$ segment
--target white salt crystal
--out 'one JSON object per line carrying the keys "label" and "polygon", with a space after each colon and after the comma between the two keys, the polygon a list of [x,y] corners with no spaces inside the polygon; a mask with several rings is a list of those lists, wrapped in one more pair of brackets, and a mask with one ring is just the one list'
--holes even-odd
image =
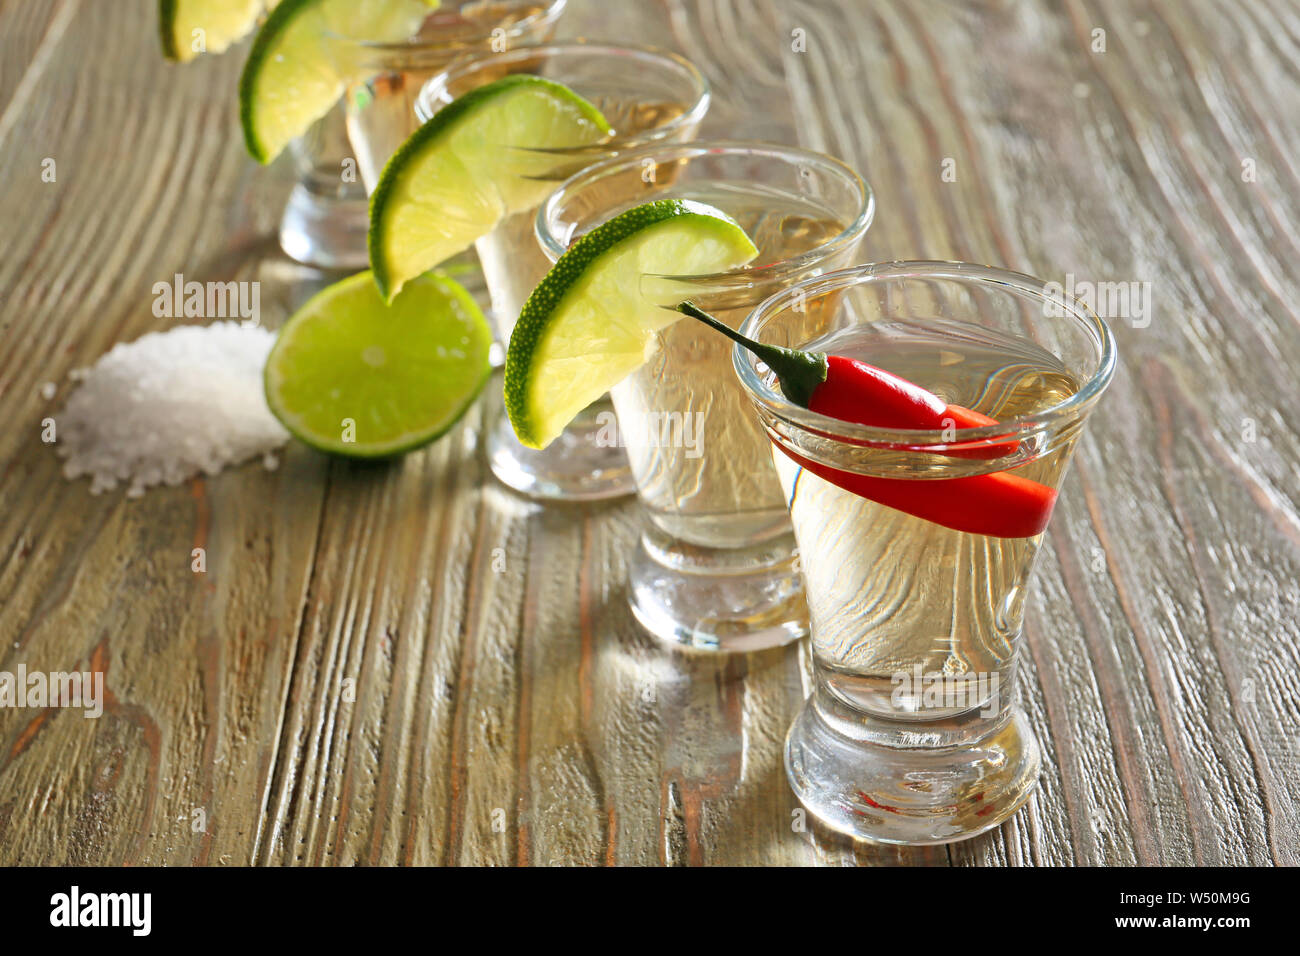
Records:
{"label": "white salt crystal", "polygon": [[43,399],[48,401],[54,398],[57,390],[56,382],[46,382],[41,386],[40,393]]}
{"label": "white salt crystal", "polygon": [[91,475],[91,494],[115,488],[120,480],[128,482],[127,497],[140,497],[146,488],[161,483],[176,485],[200,473],[214,475],[226,466],[269,454],[287,441],[288,434],[266,408],[261,371],[275,338],[274,332],[236,322],[221,322],[206,326],[180,326],[113,347],[90,370],[76,370],[69,376],[80,383],[57,418],[57,452],[66,459],[63,470],[68,478]]}

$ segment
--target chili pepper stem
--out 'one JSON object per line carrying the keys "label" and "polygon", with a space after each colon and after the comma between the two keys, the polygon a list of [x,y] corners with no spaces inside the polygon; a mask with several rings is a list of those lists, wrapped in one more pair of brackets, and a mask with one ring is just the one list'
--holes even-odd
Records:
{"label": "chili pepper stem", "polygon": [[815,389],[827,379],[828,361],[825,353],[803,351],[758,343],[734,330],[688,300],[677,305],[676,310],[700,321],[730,338],[762,359],[776,375],[786,397],[797,405],[808,407]]}

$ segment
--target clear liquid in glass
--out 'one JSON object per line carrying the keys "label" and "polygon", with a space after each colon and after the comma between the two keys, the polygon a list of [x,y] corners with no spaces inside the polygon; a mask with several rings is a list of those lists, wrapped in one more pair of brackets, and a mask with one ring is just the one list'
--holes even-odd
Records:
{"label": "clear liquid in glass", "polygon": [[[550,269],[552,263],[544,253],[535,234],[537,208],[533,207],[506,217],[488,234],[480,238],[475,245],[489,292],[498,335],[503,343],[507,342],[524,303],[533,290]],[[669,102],[640,102],[612,96],[588,95],[588,99],[599,109],[612,129],[609,138],[595,145],[557,154],[555,167],[548,178],[558,184],[588,166],[612,156],[627,141],[674,122],[688,110],[688,104]],[[625,191],[623,181],[616,176],[592,189],[596,198],[607,192],[612,206]]]}
{"label": "clear liquid in glass", "polygon": [[[798,541],[812,625],[812,646],[820,685],[852,709],[894,720],[936,721],[993,705],[992,698],[1013,688],[1016,649],[1027,583],[1043,537],[1003,538],[960,532],[868,500],[802,469],[776,447],[771,450]],[[948,404],[962,405],[1001,421],[1037,413],[1076,394],[1080,384],[1053,355],[1028,339],[972,324],[930,319],[873,323],[835,332],[802,347],[855,358],[895,373],[936,393]],[[1015,469],[1013,473],[1056,488],[1069,460],[1072,439]],[[929,674],[943,675],[943,683],[914,679]]]}
{"label": "clear liquid in glass", "polygon": [[[367,192],[372,192],[389,157],[420,125],[415,106],[422,87],[461,54],[478,50],[488,50],[494,31],[508,31],[526,19],[542,17],[549,3],[524,4],[484,0],[475,3],[449,4],[430,14],[407,44],[362,47],[359,52],[348,51],[343,55],[360,56],[367,79],[348,90],[345,98],[348,136]],[[549,26],[537,30],[537,35],[518,38],[515,43],[541,41],[550,30]]]}
{"label": "clear liquid in glass", "polygon": [[[733,369],[731,340],[693,320],[685,317],[658,333],[654,357],[611,390],[641,499],[656,527],[674,539],[709,548],[740,548],[763,544],[790,531],[790,523],[780,485],[770,463],[769,442]],[[671,289],[682,299],[688,298],[732,328],[738,328],[754,307],[786,282],[762,279],[756,268],[816,250],[845,231],[849,224],[827,212],[819,213],[809,198],[754,184],[711,181],[690,184],[671,194],[713,205],[735,218],[761,251],[750,267],[753,278],[738,277],[723,284],[666,283],[658,299]],[[695,440],[694,447],[675,437],[674,429]],[[816,300],[809,308],[829,308],[827,300]]]}

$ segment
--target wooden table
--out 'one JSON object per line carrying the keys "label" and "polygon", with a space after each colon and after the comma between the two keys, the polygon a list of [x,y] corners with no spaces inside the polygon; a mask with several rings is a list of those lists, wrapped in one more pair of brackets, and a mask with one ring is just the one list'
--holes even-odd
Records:
{"label": "wooden table", "polygon": [[[1300,500],[1295,371],[1300,365],[1300,8],[1286,1],[1017,3],[719,0],[622,3],[574,0],[560,32],[672,46],[705,68],[717,94],[704,134],[795,142],[843,157],[873,183],[879,210],[861,258],[952,258],[994,263],[1055,280],[1151,282],[1150,321],[1114,319],[1123,365],[1081,445],[1035,575],[1021,696],[1045,747],[1042,784],[1026,808],[993,834],[946,848],[889,850],[791,828],[797,806],[781,770],[781,739],[809,686],[805,650],[699,661],[662,649],[631,622],[620,587],[640,520],[635,504],[540,508],[514,497],[492,481],[481,456],[482,407],[433,448],[388,465],[353,466],[292,446],[274,473],[252,465],[133,501],[65,481],[39,424],[68,397],[67,371],[170,321],[151,314],[156,280],[226,278],[271,247],[289,171],[259,168],[244,155],[233,103],[241,52],[178,67],[160,62],[149,0],[0,0],[0,671],[103,669],[110,697],[98,721],[64,709],[0,711],[0,863],[1185,864],[1300,863]],[[206,573],[191,572],[193,548],[206,549]],[[56,160],[56,182],[41,181],[44,159]]]}

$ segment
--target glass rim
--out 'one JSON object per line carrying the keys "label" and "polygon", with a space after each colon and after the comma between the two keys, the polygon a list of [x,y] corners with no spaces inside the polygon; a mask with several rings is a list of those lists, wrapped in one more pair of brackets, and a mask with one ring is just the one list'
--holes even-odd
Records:
{"label": "glass rim", "polygon": [[450,80],[466,74],[473,68],[493,62],[497,63],[514,58],[526,59],[530,55],[553,55],[579,52],[631,56],[643,62],[650,61],[669,63],[689,80],[695,88],[695,100],[684,112],[667,123],[650,131],[642,139],[657,140],[673,136],[681,129],[699,123],[707,112],[712,98],[712,89],[706,76],[689,60],[673,51],[653,46],[602,41],[579,37],[557,41],[551,40],[513,46],[502,52],[473,51],[459,55],[422,86],[416,98],[415,111],[421,122],[426,122],[437,112],[430,108],[430,101],[437,90],[446,88]]}
{"label": "glass rim", "polygon": [[538,208],[534,232],[546,255],[555,261],[568,247],[550,226],[562,198],[606,175],[613,175],[630,167],[639,167],[645,158],[656,157],[661,160],[725,154],[774,158],[817,166],[846,182],[860,197],[857,214],[842,231],[822,245],[794,256],[752,268],[743,267],[714,274],[654,276],[687,282],[716,281],[723,278],[746,277],[765,282],[782,271],[797,271],[833,256],[859,240],[874,220],[875,193],[863,177],[841,160],[823,153],[801,147],[761,141],[733,140],[696,140],[687,143],[651,144],[627,150],[588,166],[560,184]]}
{"label": "glass rim", "polygon": [[[322,35],[331,42],[338,42],[369,51],[382,52],[411,52],[437,49],[446,44],[446,39],[431,39],[427,41],[374,41],[357,38],[325,28]],[[507,40],[521,35],[539,26],[553,24],[565,10],[569,0],[549,0],[542,10],[512,23],[505,31],[504,36]],[[499,24],[481,33],[456,34],[456,36],[474,36],[490,38],[493,30],[501,28]],[[511,6],[526,6],[531,0],[505,0]],[[436,8],[429,8],[430,15],[440,11]]]}
{"label": "glass rim", "polygon": [[1115,342],[1108,324],[1081,300],[1063,293],[1047,294],[1048,283],[1029,275],[982,264],[945,260],[894,260],[860,265],[831,272],[794,284],[768,297],[751,312],[738,331],[756,341],[763,326],[797,297],[809,298],[878,281],[901,279],[948,279],[974,286],[1006,291],[1042,303],[1055,302],[1086,329],[1099,352],[1096,366],[1080,389],[1062,401],[1030,415],[1005,420],[988,426],[933,430],[889,429],[858,424],[827,416],[793,403],[767,384],[756,368],[762,361],[738,343],[732,348],[733,367],[750,399],[767,412],[803,430],[856,445],[923,451],[935,446],[946,448],[973,443],[987,443],[1014,437],[1025,439],[1050,430],[1054,425],[1084,414],[1097,400],[1111,381],[1118,362]]}

